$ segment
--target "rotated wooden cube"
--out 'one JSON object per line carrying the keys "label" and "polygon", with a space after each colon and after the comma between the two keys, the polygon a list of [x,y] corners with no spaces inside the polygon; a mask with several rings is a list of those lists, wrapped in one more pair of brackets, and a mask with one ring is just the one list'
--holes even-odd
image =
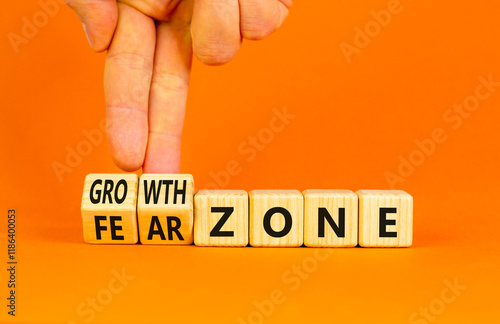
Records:
{"label": "rotated wooden cube", "polygon": [[81,213],[83,225],[84,239],[88,243],[111,244],[132,244],[138,242],[138,234],[136,208],[138,177],[136,174],[89,174],[85,179],[81,208]]}
{"label": "rotated wooden cube", "polygon": [[250,214],[249,219],[250,233],[250,245],[257,247],[269,247],[273,246],[292,247],[297,247],[303,245],[303,196],[298,190],[254,190],[249,193],[250,203],[249,208]]}
{"label": "rotated wooden cube", "polygon": [[199,246],[246,246],[248,243],[248,193],[243,190],[200,190],[195,196],[195,224],[194,231],[195,235],[194,240],[195,244]]}
{"label": "rotated wooden cube", "polygon": [[359,198],[359,245],[365,247],[406,247],[411,246],[412,242],[413,222],[413,197],[404,191],[396,190],[360,190],[356,192]]}
{"label": "rotated wooden cube", "polygon": [[310,189],[303,192],[304,200],[304,244],[309,247],[353,247],[357,245],[358,241],[358,196],[353,192],[349,190],[312,190]]}
{"label": "rotated wooden cube", "polygon": [[186,174],[143,174],[140,179],[139,187],[138,206],[138,221],[140,242],[143,244],[171,244],[188,245],[193,243],[193,206],[194,184],[192,175]]}

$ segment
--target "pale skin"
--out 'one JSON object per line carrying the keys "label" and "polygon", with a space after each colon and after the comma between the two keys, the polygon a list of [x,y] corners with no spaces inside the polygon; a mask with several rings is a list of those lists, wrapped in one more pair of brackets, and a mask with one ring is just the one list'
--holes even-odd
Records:
{"label": "pale skin", "polygon": [[133,171],[142,168],[145,173],[178,173],[180,169],[180,157],[181,139],[193,52],[201,62],[210,65],[221,65],[230,61],[239,50],[243,39],[254,40],[264,39],[277,29],[287,16],[293,0],[75,0],[66,0],[69,6],[75,11],[82,22],[92,49],[98,52],[107,50],[104,78],[108,141],[114,161],[124,171]]}

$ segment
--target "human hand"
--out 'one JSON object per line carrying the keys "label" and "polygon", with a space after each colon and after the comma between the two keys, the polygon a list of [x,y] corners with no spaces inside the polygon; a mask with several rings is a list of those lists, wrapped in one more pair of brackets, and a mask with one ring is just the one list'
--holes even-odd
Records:
{"label": "human hand", "polygon": [[107,115],[107,136],[114,161],[122,169],[128,171],[138,170],[142,165],[144,173],[178,173],[180,168],[180,149],[192,56],[193,52],[201,62],[210,65],[221,65],[231,60],[239,50],[243,38],[257,40],[265,38],[280,26],[287,15],[293,0],[118,0],[65,0],[77,14],[82,22],[90,44],[95,51],[108,50],[104,76],[104,84]]}

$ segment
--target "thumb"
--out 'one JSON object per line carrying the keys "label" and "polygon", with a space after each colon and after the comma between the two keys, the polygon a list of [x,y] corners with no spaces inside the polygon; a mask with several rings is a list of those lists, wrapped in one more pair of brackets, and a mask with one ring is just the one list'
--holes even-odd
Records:
{"label": "thumb", "polygon": [[81,21],[91,47],[95,51],[99,52],[107,49],[113,36],[117,21],[118,12],[116,0],[65,0],[69,7],[75,11]]}

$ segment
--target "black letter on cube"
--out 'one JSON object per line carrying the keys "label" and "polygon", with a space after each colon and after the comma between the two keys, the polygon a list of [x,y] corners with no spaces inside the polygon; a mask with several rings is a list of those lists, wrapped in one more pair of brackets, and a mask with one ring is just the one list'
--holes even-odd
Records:
{"label": "black letter on cube", "polygon": [[[263,225],[265,230],[267,234],[273,237],[278,238],[286,236],[290,231],[292,227],[292,217],[289,211],[282,207],[273,207],[267,211],[264,217],[263,221]],[[285,219],[285,225],[282,230],[278,232],[273,230],[271,226],[271,220],[272,216],[277,213],[281,213]]]}
{"label": "black letter on cube", "polygon": [[397,232],[387,232],[386,226],[391,225],[396,225],[396,221],[397,220],[393,219],[388,220],[387,218],[387,214],[390,213],[397,213],[397,208],[393,207],[390,208],[386,207],[382,207],[380,208],[379,217],[379,237],[397,237]]}

